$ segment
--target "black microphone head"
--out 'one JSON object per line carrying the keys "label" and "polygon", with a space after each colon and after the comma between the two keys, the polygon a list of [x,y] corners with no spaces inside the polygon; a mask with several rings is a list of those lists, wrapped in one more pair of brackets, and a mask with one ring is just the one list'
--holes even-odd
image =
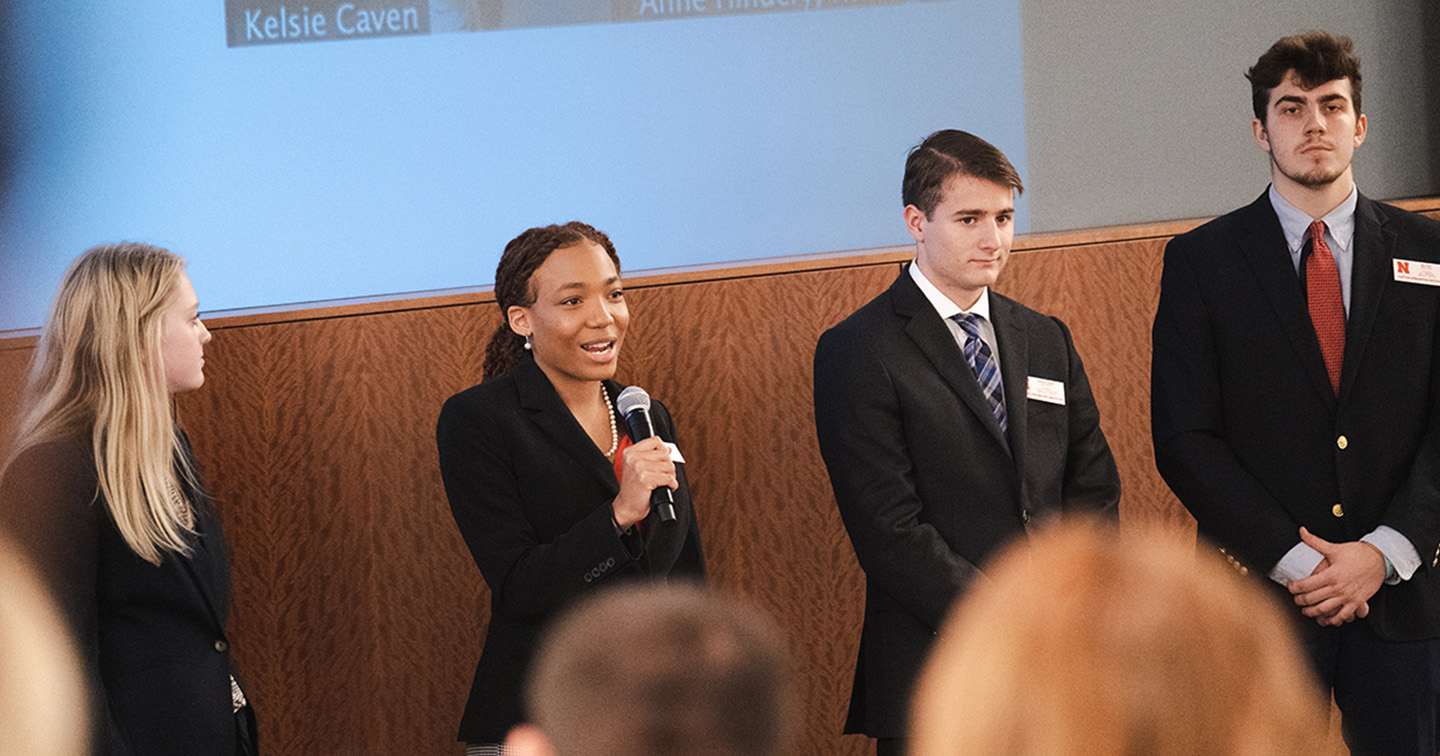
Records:
{"label": "black microphone head", "polygon": [[639,409],[650,411],[651,399],[647,392],[641,387],[632,385],[621,391],[616,400],[616,407],[622,415],[628,415],[633,411]]}

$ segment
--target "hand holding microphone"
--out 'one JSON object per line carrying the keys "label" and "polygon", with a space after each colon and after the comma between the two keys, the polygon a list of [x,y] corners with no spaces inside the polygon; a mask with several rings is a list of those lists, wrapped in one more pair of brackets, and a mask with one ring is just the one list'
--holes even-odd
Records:
{"label": "hand holding microphone", "polygon": [[[674,464],[669,455],[669,450],[657,436],[649,413],[651,401],[647,391],[637,386],[630,386],[622,391],[617,398],[616,407],[625,418],[630,438],[636,444],[625,451],[624,472],[622,483],[622,495],[626,484],[631,480],[632,454],[635,454],[635,471],[640,474],[640,484],[650,486],[650,508],[656,512],[662,522],[674,522],[675,514],[672,487],[679,486],[675,476]],[[653,478],[660,455],[663,455],[664,472],[669,479],[663,482],[655,482]]]}

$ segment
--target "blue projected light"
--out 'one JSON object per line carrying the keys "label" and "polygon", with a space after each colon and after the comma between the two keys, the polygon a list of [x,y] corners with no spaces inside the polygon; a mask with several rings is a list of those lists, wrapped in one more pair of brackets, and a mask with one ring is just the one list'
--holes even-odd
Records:
{"label": "blue projected light", "polygon": [[205,311],[488,285],[504,243],[527,227],[579,218],[611,234],[628,271],[908,243],[898,194],[907,149],[938,128],[965,128],[993,142],[1025,173],[1019,13],[1017,0],[959,0],[875,5],[769,0],[535,0],[436,0],[426,3],[279,2],[68,4],[63,14],[42,0],[12,0],[4,56],[0,135],[10,135],[0,180],[0,331],[37,327],[66,262],[93,244],[126,239],[160,244],[186,256]]}

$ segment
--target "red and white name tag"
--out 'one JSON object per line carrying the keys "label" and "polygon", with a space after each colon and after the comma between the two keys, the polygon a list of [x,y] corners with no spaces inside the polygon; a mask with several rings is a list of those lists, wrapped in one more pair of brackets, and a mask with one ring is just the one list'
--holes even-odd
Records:
{"label": "red and white name tag", "polygon": [[1027,397],[1030,399],[1058,405],[1065,405],[1065,387],[1062,382],[1029,375],[1027,379]]}
{"label": "red and white name tag", "polygon": [[1402,282],[1413,283],[1432,286],[1440,286],[1440,265],[1428,262],[1393,259],[1394,273],[1394,280]]}

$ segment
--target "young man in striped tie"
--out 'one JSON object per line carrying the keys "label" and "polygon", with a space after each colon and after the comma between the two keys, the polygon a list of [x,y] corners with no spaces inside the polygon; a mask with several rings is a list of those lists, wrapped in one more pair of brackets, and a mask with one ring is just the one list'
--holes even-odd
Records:
{"label": "young man in striped tie", "polygon": [[879,756],[903,753],[910,693],[922,663],[950,605],[980,574],[982,564],[997,548],[1051,518],[1077,510],[1115,514],[1121,487],[1084,369],[1065,325],[990,290],[1008,260],[1013,238],[1014,199],[1024,189],[1017,172],[999,149],[968,133],[948,129],[931,135],[908,155],[902,193],[905,223],[916,244],[916,258],[887,290],[820,337],[814,365],[817,436],[841,514],[866,579],[865,616],[846,729],[876,738]]}

